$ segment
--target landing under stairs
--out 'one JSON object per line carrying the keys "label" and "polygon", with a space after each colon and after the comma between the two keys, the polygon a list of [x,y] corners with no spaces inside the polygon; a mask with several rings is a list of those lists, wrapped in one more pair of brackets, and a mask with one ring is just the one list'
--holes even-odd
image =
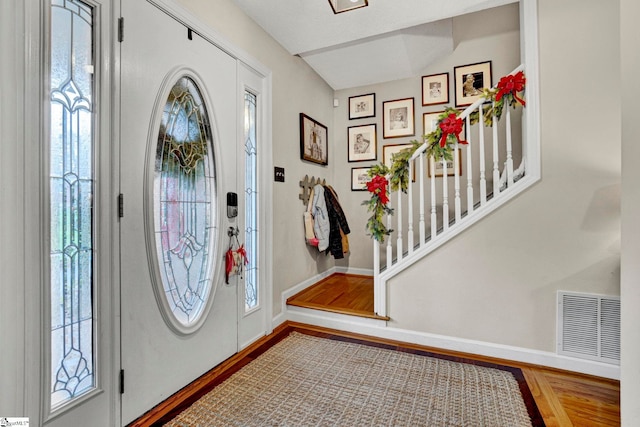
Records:
{"label": "landing under stairs", "polygon": [[374,309],[374,284],[373,277],[369,276],[339,273],[334,273],[287,299],[287,305],[316,310],[366,318],[389,321],[389,317],[375,315]]}

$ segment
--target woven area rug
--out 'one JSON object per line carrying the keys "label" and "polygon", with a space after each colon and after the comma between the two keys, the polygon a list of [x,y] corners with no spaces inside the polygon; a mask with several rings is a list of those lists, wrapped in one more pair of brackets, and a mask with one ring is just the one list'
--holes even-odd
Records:
{"label": "woven area rug", "polygon": [[413,426],[508,426],[533,426],[518,384],[511,372],[383,348],[323,338],[292,332],[290,335],[234,374],[172,420],[167,426]]}

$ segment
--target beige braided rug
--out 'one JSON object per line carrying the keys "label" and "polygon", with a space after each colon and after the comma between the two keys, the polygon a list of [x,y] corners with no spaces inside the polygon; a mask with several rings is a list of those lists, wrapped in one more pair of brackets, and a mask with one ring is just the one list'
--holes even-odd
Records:
{"label": "beige braided rug", "polygon": [[512,427],[532,425],[517,382],[511,372],[370,346],[316,337],[294,332],[227,379],[166,425],[171,426],[427,426],[473,426]]}

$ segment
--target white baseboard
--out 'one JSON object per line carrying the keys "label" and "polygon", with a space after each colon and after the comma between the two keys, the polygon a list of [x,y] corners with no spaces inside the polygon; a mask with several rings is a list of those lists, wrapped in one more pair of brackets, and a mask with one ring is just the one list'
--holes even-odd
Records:
{"label": "white baseboard", "polygon": [[563,356],[553,353],[524,348],[427,333],[401,329],[385,326],[386,322],[380,320],[359,318],[354,316],[340,315],[333,313],[291,307],[286,309],[273,319],[274,327],[288,321],[302,323],[387,339],[426,346],[434,348],[478,355],[511,361],[536,365],[617,380],[620,380],[620,366]]}
{"label": "white baseboard", "polygon": [[518,347],[414,331],[388,327],[387,322],[380,320],[363,318],[295,307],[287,307],[286,300],[307,287],[336,272],[342,272],[353,274],[371,275],[372,271],[361,269],[350,269],[342,267],[334,267],[289,289],[282,294],[282,312],[272,319],[273,328],[287,321],[291,321],[393,340],[453,351],[542,366],[617,380],[620,380],[620,366],[563,356],[554,353]]}

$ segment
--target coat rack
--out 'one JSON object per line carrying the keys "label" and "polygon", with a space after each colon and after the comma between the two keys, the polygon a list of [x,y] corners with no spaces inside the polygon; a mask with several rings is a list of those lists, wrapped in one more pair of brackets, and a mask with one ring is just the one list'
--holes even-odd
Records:
{"label": "coat rack", "polygon": [[309,175],[305,175],[304,179],[298,183],[303,190],[299,196],[305,206],[308,204],[311,189],[317,184],[326,185],[326,180],[324,179],[316,178],[312,176],[310,180],[308,176]]}

